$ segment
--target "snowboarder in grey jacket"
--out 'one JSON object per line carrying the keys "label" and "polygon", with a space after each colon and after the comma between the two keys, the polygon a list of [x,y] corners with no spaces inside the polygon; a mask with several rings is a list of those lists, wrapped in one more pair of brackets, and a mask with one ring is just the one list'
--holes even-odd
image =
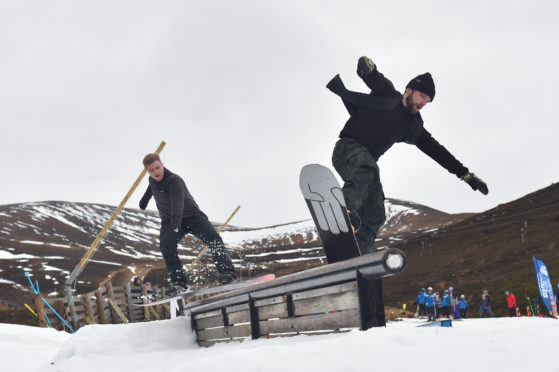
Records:
{"label": "snowboarder in grey jacket", "polygon": [[367,57],[361,57],[358,61],[357,72],[371,91],[367,94],[350,91],[344,85],[338,74],[327,84],[327,88],[342,98],[350,116],[339,136],[332,157],[333,165],[344,181],[343,192],[349,214],[361,252],[364,254],[372,252],[374,243],[379,230],[385,222],[384,195],[377,163],[379,159],[394,143],[403,142],[415,145],[447,170],[466,182],[474,190],[487,194],[489,189],[485,183],[460,162],[425,129],[419,111],[435,98],[435,85],[429,72],[413,78],[407,85],[403,94],[397,91],[390,80],[384,77],[375,64]]}
{"label": "snowboarder in grey jacket", "polygon": [[147,154],[143,161],[145,167],[150,176],[149,185],[139,204],[142,210],[146,209],[149,201],[153,195],[161,218],[160,241],[160,249],[165,262],[171,285],[166,295],[173,296],[187,289],[188,283],[185,270],[178,255],[178,244],[185,235],[189,233],[199,238],[208,246],[217,269],[220,283],[229,283],[235,279],[234,267],[221,238],[209,221],[207,216],[201,211],[187,188],[183,179],[163,166],[158,154]]}

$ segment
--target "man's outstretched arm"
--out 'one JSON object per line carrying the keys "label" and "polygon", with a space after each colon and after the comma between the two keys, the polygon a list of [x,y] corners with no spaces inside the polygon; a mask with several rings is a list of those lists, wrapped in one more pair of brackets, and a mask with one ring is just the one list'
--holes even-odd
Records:
{"label": "man's outstretched arm", "polygon": [[396,91],[392,82],[379,72],[377,67],[370,58],[363,56],[359,58],[357,66],[357,73],[371,90],[374,95],[391,97],[400,95],[400,93]]}
{"label": "man's outstretched arm", "polygon": [[443,146],[439,142],[435,140],[429,132],[423,128],[422,132],[417,140],[416,145],[419,149],[429,156],[439,164],[452,173],[464,181],[475,191],[479,191],[485,195],[487,195],[489,191],[486,183],[472,172],[459,161]]}

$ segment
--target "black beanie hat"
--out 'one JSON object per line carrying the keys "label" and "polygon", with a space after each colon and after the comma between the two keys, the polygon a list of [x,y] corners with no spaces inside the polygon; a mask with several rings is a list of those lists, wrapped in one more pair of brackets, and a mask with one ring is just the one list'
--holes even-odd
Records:
{"label": "black beanie hat", "polygon": [[427,72],[414,78],[407,84],[406,88],[410,88],[413,90],[418,90],[426,94],[430,97],[432,102],[434,100],[435,92],[435,85],[430,73]]}

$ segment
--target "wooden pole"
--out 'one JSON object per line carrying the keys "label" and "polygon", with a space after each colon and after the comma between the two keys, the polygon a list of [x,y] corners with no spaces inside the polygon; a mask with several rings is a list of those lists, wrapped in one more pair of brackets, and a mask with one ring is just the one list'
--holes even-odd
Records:
{"label": "wooden pole", "polygon": [[[64,301],[65,300],[61,298],[56,301],[56,303],[57,309],[59,314],[63,314],[65,310]],[[61,326],[60,329],[63,330],[65,329],[65,325],[64,322],[60,321]],[[69,321],[70,320],[66,318],[65,321]]]}
{"label": "wooden pole", "polygon": [[[102,240],[120,213],[126,203],[141,181],[147,172],[144,167],[141,172],[132,186],[111,217],[90,247],[89,249],[83,257],[78,266],[84,267],[87,262],[91,257]],[[155,152],[155,153],[159,154],[162,150],[166,143],[163,140]]]}
{"label": "wooden pole", "polygon": [[[221,233],[240,208],[240,206],[237,206],[235,210],[233,212],[229,217],[218,230],[218,234]],[[203,255],[207,249],[208,248],[207,244],[200,252],[193,262],[189,265],[188,270],[189,271],[193,268]]]}
{"label": "wooden pole", "polygon": [[92,324],[96,321],[95,320],[92,303],[91,300],[91,293],[86,293],[83,298],[84,300],[87,316],[90,320],[90,323],[88,324]]}
{"label": "wooden pole", "polygon": [[34,299],[36,310],[38,317],[38,323],[39,327],[43,327],[43,328],[47,327],[47,324],[45,316],[43,303],[42,298],[40,294],[36,294]]}
{"label": "wooden pole", "polygon": [[[106,285],[108,301],[110,302],[111,298],[114,302],[114,293],[111,282],[108,282]],[[116,313],[113,308],[110,307],[111,321],[112,325],[116,323],[116,317],[115,315]]]}
{"label": "wooden pole", "polygon": [[99,288],[96,292],[95,290],[96,302],[97,312],[99,320],[99,324],[106,324],[104,309],[104,302],[102,296],[101,290]]}
{"label": "wooden pole", "polygon": [[129,321],[116,302],[111,298],[110,297],[108,301],[114,310],[125,324],[128,324],[129,322]]}

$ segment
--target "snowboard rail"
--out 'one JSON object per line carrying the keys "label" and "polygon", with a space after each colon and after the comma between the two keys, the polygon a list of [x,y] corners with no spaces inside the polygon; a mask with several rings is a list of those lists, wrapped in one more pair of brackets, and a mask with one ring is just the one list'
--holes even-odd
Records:
{"label": "snowboard rail", "polygon": [[373,327],[385,326],[384,304],[381,278],[401,273],[406,268],[406,256],[402,251],[393,248],[386,250],[284,276],[270,281],[245,288],[220,294],[209,298],[186,304],[185,310],[191,314],[193,330],[197,333],[197,340],[200,345],[207,346],[220,342],[243,340],[249,337],[253,339],[283,336],[304,333],[320,333],[337,332],[358,327],[363,330]]}

